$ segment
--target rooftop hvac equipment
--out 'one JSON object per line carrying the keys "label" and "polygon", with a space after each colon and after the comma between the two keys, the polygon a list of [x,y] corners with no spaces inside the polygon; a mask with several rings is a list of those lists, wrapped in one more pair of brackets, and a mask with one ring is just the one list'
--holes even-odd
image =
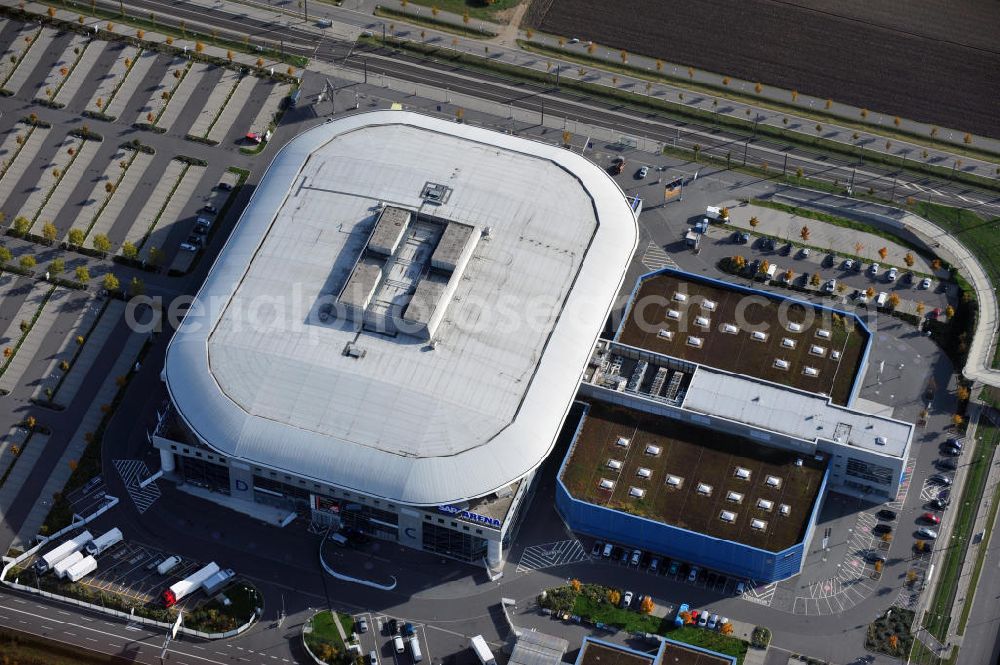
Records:
{"label": "rooftop hvac equipment", "polygon": [[620,447],[627,448],[630,443],[630,439],[626,437],[618,436],[616,441],[616,445]]}
{"label": "rooftop hvac equipment", "polygon": [[794,349],[796,345],[796,341],[790,338],[782,338],[781,345],[786,348]]}
{"label": "rooftop hvac equipment", "polygon": [[826,352],[826,348],[818,345],[811,345],[809,350],[810,354],[818,356],[825,356]]}
{"label": "rooftop hvac equipment", "polygon": [[730,523],[735,522],[737,515],[733,512],[724,510],[720,512],[720,519],[725,522]]}
{"label": "rooftop hvac equipment", "polygon": [[622,461],[615,459],[609,459],[607,462],[607,467],[613,470],[618,471],[622,468]]}
{"label": "rooftop hvac equipment", "polygon": [[627,390],[631,392],[637,392],[642,382],[644,375],[648,367],[648,363],[645,361],[639,361],[636,365],[628,381]]}
{"label": "rooftop hvac equipment", "polygon": [[803,327],[800,323],[790,322],[787,325],[787,329],[791,332],[797,333],[802,331]]}
{"label": "rooftop hvac equipment", "polygon": [[640,498],[644,497],[645,493],[644,489],[632,486],[629,491],[629,496],[636,498]]}
{"label": "rooftop hvac equipment", "polygon": [[671,487],[678,488],[682,485],[683,478],[669,473],[666,477],[666,484]]}
{"label": "rooftop hvac equipment", "polygon": [[827,329],[818,329],[816,332],[816,336],[826,339],[831,339],[831,331]]}
{"label": "rooftop hvac equipment", "polygon": [[667,317],[671,319],[678,320],[680,317],[680,311],[673,309],[668,309],[666,313]]}
{"label": "rooftop hvac equipment", "polygon": [[733,491],[729,491],[726,497],[728,501],[738,504],[742,503],[744,496],[742,493],[737,492]]}
{"label": "rooftop hvac equipment", "polygon": [[682,293],[678,292],[676,293],[675,293],[673,298],[675,301],[682,302],[686,302],[688,298],[687,294]]}
{"label": "rooftop hvac equipment", "polygon": [[662,447],[651,444],[648,444],[645,449],[645,453],[651,456],[656,457],[660,455],[662,451]]}
{"label": "rooftop hvac equipment", "polygon": [[658,337],[668,340],[672,340],[674,333],[671,331],[664,329],[660,329],[658,332]]}
{"label": "rooftop hvac equipment", "polygon": [[[652,383],[649,393],[654,396],[659,396],[666,381],[668,374],[667,368],[663,367],[659,367]],[[647,453],[649,448],[647,447]]]}
{"label": "rooftop hvac equipment", "polygon": [[699,494],[706,496],[710,496],[712,492],[712,486],[704,483],[698,483],[696,490]]}
{"label": "rooftop hvac equipment", "polygon": [[697,316],[695,319],[695,324],[703,328],[708,328],[710,325],[710,318],[703,316]]}
{"label": "rooftop hvac equipment", "polygon": [[816,368],[807,366],[803,368],[803,374],[808,376],[815,377],[819,375],[819,370]]}
{"label": "rooftop hvac equipment", "polygon": [[875,441],[876,445],[884,446],[887,442],[886,438],[881,436],[876,436]]}
{"label": "rooftop hvac equipment", "polygon": [[636,475],[641,478],[645,479],[649,479],[651,476],[651,469],[643,467],[637,469]]}
{"label": "rooftop hvac equipment", "polygon": [[684,377],[684,373],[679,371],[675,371],[671,378],[664,396],[667,400],[674,400],[679,392]]}
{"label": "rooftop hvac equipment", "polygon": [[484,226],[481,232],[481,237],[484,239],[490,239],[492,235],[492,226]]}
{"label": "rooftop hvac equipment", "polygon": [[782,482],[780,478],[771,475],[767,475],[765,481],[768,486],[774,488],[780,488]]}
{"label": "rooftop hvac equipment", "polygon": [[762,531],[766,530],[767,526],[767,522],[763,520],[754,518],[756,519],[752,519],[750,524],[751,528]]}
{"label": "rooftop hvac equipment", "polygon": [[773,366],[778,369],[787,370],[791,364],[787,360],[781,359],[780,358],[774,360]]}
{"label": "rooftop hvac equipment", "polygon": [[702,308],[708,311],[715,311],[717,307],[717,302],[707,299],[703,299],[701,303]]}
{"label": "rooftop hvac equipment", "polygon": [[751,475],[751,470],[743,467],[735,467],[734,473],[735,477],[744,480],[748,480]]}
{"label": "rooftop hvac equipment", "polygon": [[773,501],[761,498],[762,499],[758,499],[757,506],[759,509],[770,512],[773,508]]}
{"label": "rooftop hvac equipment", "polygon": [[735,324],[727,323],[722,325],[722,332],[726,334],[738,334],[738,328]]}
{"label": "rooftop hvac equipment", "polygon": [[790,505],[786,504],[779,504],[779,513],[783,516],[790,516]]}
{"label": "rooftop hvac equipment", "polygon": [[599,485],[599,489],[607,491],[612,491],[615,486],[615,481],[608,479],[601,479]]}
{"label": "rooftop hvac equipment", "polygon": [[768,338],[768,334],[763,331],[755,331],[751,333],[751,338],[756,341],[765,342]]}
{"label": "rooftop hvac equipment", "polygon": [[701,348],[703,345],[703,339],[699,337],[693,336],[688,336],[687,340],[687,344],[693,347],[697,348]]}
{"label": "rooftop hvac equipment", "polygon": [[831,352],[831,359],[835,361],[836,361],[840,360],[841,356],[841,352],[837,350],[835,350]]}

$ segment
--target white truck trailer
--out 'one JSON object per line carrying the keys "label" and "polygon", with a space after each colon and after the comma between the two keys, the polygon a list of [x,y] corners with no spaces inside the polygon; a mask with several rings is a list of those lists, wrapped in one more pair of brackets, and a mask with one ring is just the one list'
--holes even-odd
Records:
{"label": "white truck trailer", "polygon": [[200,589],[206,580],[207,580],[220,570],[216,563],[212,562],[203,567],[188,577],[172,585],[162,592],[162,599],[166,607],[171,607],[185,597],[195,592]]}
{"label": "white truck trailer", "polygon": [[477,635],[471,638],[471,647],[479,659],[481,665],[496,665],[495,658],[482,635]]}
{"label": "white truck trailer", "polygon": [[92,556],[86,556],[69,568],[66,572],[66,578],[71,582],[76,582],[97,570],[97,560]]}
{"label": "white truck trailer", "polygon": [[230,569],[225,569],[217,572],[203,582],[203,588],[207,596],[212,596],[222,589],[235,575],[234,571]]}
{"label": "white truck trailer", "polygon": [[52,568],[54,574],[60,578],[65,578],[69,568],[84,558],[84,554],[80,552],[75,552],[56,563]]}
{"label": "white truck trailer", "polygon": [[117,528],[113,528],[88,543],[85,547],[87,554],[95,557],[101,554],[109,548],[123,540],[123,533]]}
{"label": "white truck trailer", "polygon": [[84,531],[73,538],[61,544],[41,557],[35,564],[36,569],[39,574],[47,572],[53,566],[66,557],[83,549],[85,545],[91,541],[94,537],[88,531]]}

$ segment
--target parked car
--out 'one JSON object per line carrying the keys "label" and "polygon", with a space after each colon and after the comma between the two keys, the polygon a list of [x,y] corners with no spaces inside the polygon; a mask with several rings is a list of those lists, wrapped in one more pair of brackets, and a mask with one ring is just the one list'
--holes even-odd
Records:
{"label": "parked car", "polygon": [[737,583],[734,591],[734,595],[738,596],[742,596],[746,590],[746,586],[745,582],[741,581]]}
{"label": "parked car", "polygon": [[233,187],[231,184],[224,182],[220,182],[217,186],[218,189],[222,191],[232,191]]}
{"label": "parked car", "polygon": [[639,564],[641,559],[642,553],[640,549],[634,549],[631,555],[630,562],[630,566],[637,567]]}
{"label": "parked car", "polygon": [[372,650],[369,654],[368,659],[368,665],[378,665],[378,659],[376,650]]}
{"label": "parked car", "polygon": [[688,575],[687,580],[690,584],[696,581],[698,577],[699,571],[698,567],[692,567]]}
{"label": "parked car", "polygon": [[962,453],[961,449],[956,448],[945,445],[942,445],[940,449],[941,454],[951,457],[959,457]]}
{"label": "parked car", "polygon": [[853,270],[856,272],[861,272],[863,268],[863,264],[861,261],[857,261],[854,263]]}
{"label": "parked car", "polygon": [[205,212],[211,214],[217,214],[218,210],[217,207],[211,204],[206,204],[201,208],[201,212]]}
{"label": "parked car", "polygon": [[193,228],[192,232],[197,235],[202,236],[207,235],[209,229],[205,226],[196,224]]}
{"label": "parked car", "polygon": [[921,519],[932,524],[937,525],[941,523],[941,518],[938,516],[930,512],[926,512],[921,515]]}
{"label": "parked car", "polygon": [[722,631],[725,625],[729,624],[729,619],[726,617],[720,617],[718,621],[718,628],[721,632]]}
{"label": "parked car", "polygon": [[809,248],[803,247],[799,252],[799,257],[802,258],[807,258],[810,256],[810,252]]}
{"label": "parked car", "polygon": [[957,460],[952,457],[945,458],[937,460],[937,468],[944,470],[953,471],[957,470],[958,465]]}
{"label": "parked car", "polygon": [[731,241],[735,244],[743,244],[743,234],[739,232],[734,232],[731,237]]}
{"label": "parked car", "polygon": [[879,274],[880,268],[880,267],[879,263],[875,262],[870,265],[869,270],[870,274],[874,276]]}
{"label": "parked car", "polygon": [[892,267],[888,272],[886,276],[888,282],[895,281],[898,275],[898,271],[896,267]]}
{"label": "parked car", "polygon": [[357,618],[356,622],[357,626],[358,633],[367,633],[369,629],[367,618],[363,616]]}
{"label": "parked car", "polygon": [[599,557],[604,549],[604,543],[600,541],[596,541],[593,546],[591,554],[592,557]]}
{"label": "parked car", "polygon": [[649,170],[647,166],[643,166],[636,172],[636,179],[643,179],[647,177]]}
{"label": "parked car", "polygon": [[623,549],[619,561],[623,564],[628,564],[630,556],[630,554],[628,550]]}
{"label": "parked car", "polygon": [[750,239],[750,234],[745,232],[740,235],[741,240],[741,244],[745,244],[749,243]]}
{"label": "parked car", "polygon": [[674,618],[674,624],[679,627],[683,625],[684,621],[680,614],[682,614],[689,611],[691,609],[687,603],[683,603],[677,607],[677,611]]}
{"label": "parked car", "polygon": [[875,525],[872,529],[872,533],[876,535],[890,534],[893,530],[892,525],[880,523]]}
{"label": "parked car", "polygon": [[709,617],[709,612],[702,610],[699,614],[697,622],[698,626],[703,628],[707,626],[708,621]]}
{"label": "parked car", "polygon": [[763,243],[763,248],[767,250],[772,251],[775,249],[776,245],[775,239],[768,237],[769,238],[764,238]]}
{"label": "parked car", "polygon": [[952,478],[946,475],[942,474],[934,474],[928,478],[929,480],[934,483],[946,486],[950,486],[953,482]]}
{"label": "parked car", "polygon": [[950,494],[951,490],[948,488],[944,488],[939,491],[937,495],[938,498],[941,498],[946,500],[950,499]]}
{"label": "parked car", "polygon": [[887,509],[880,509],[876,514],[877,518],[884,520],[891,521],[895,520],[897,516],[897,512]]}
{"label": "parked car", "polygon": [[660,559],[657,557],[652,557],[649,563],[648,570],[652,573],[657,573],[659,569]]}
{"label": "parked car", "polygon": [[932,279],[924,277],[919,284],[919,289],[930,289],[932,284]]}
{"label": "parked car", "polygon": [[717,627],[719,619],[719,615],[714,613],[710,617],[707,623],[707,628],[713,630]]}
{"label": "parked car", "polygon": [[678,573],[681,564],[677,561],[671,561],[668,569],[667,574],[671,576],[676,576]]}
{"label": "parked car", "polygon": [[836,287],[837,283],[835,279],[830,279],[824,284],[823,288],[824,292],[829,293],[833,293]]}
{"label": "parked car", "polygon": [[388,633],[391,636],[398,634],[398,619],[390,619],[386,625]]}
{"label": "parked car", "polygon": [[964,438],[956,437],[951,437],[946,440],[945,445],[956,448],[960,450],[964,447]]}
{"label": "parked car", "polygon": [[622,597],[621,606],[623,608],[628,608],[633,600],[633,592],[626,590]]}
{"label": "parked car", "polygon": [[847,259],[842,263],[842,268],[845,270],[850,270],[854,268],[854,263],[855,263],[853,259]]}
{"label": "parked car", "polygon": [[936,531],[927,527],[922,527],[917,530],[918,537],[927,539],[932,540],[936,539],[938,535]]}
{"label": "parked car", "polygon": [[787,243],[781,248],[780,254],[786,256],[790,255],[793,250],[793,246],[791,243]]}
{"label": "parked car", "polygon": [[186,251],[195,252],[199,249],[197,246],[187,242],[184,242],[179,245],[179,249]]}
{"label": "parked car", "polygon": [[938,497],[933,499],[926,504],[932,509],[940,511],[946,509],[950,502],[942,498]]}
{"label": "parked car", "polygon": [[868,562],[874,564],[878,562],[885,564],[886,560],[885,556],[877,552],[868,552],[865,557]]}
{"label": "parked car", "polygon": [[196,246],[196,247],[200,247],[204,246],[204,236],[198,234],[192,233],[187,238],[186,242]]}

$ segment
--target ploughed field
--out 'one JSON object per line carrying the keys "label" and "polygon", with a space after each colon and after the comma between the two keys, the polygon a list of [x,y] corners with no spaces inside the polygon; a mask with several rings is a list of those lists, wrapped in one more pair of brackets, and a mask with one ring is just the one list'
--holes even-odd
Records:
{"label": "ploughed field", "polygon": [[1000,3],[993,0],[968,0],[952,5],[931,0],[900,0],[888,3],[855,0],[706,0],[694,3],[677,0],[534,0],[524,23],[548,33],[587,40],[641,54],[862,107],[888,115],[884,122],[889,126],[894,115],[1000,138]]}

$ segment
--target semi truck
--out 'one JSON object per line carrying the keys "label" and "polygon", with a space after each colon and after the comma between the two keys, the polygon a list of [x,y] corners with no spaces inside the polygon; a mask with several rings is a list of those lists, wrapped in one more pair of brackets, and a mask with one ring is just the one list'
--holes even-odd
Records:
{"label": "semi truck", "polygon": [[70,567],[66,572],[66,578],[71,582],[76,582],[97,570],[97,560],[92,556],[87,556],[82,559]]}
{"label": "semi truck", "polygon": [[83,549],[86,544],[90,542],[93,538],[89,531],[84,531],[73,538],[61,544],[41,557],[35,564],[36,569],[39,574],[47,572],[53,566],[66,557]]}
{"label": "semi truck", "polygon": [[203,588],[207,596],[213,596],[225,586],[235,575],[234,571],[230,569],[225,569],[217,572],[203,582]]}
{"label": "semi truck", "polygon": [[475,653],[482,665],[496,665],[495,659],[485,640],[482,635],[477,635],[472,637],[470,646]]}
{"label": "semi truck", "polygon": [[205,581],[219,571],[219,566],[213,562],[206,565],[188,577],[172,585],[163,591],[161,597],[166,608],[174,605],[182,599],[201,588]]}
{"label": "semi truck", "polygon": [[74,552],[55,564],[52,568],[54,574],[61,578],[65,578],[69,568],[84,558],[84,555],[80,552]]}
{"label": "semi truck", "polygon": [[101,554],[114,545],[122,541],[123,535],[121,531],[117,527],[111,529],[85,545],[85,549],[88,554],[95,557]]}

